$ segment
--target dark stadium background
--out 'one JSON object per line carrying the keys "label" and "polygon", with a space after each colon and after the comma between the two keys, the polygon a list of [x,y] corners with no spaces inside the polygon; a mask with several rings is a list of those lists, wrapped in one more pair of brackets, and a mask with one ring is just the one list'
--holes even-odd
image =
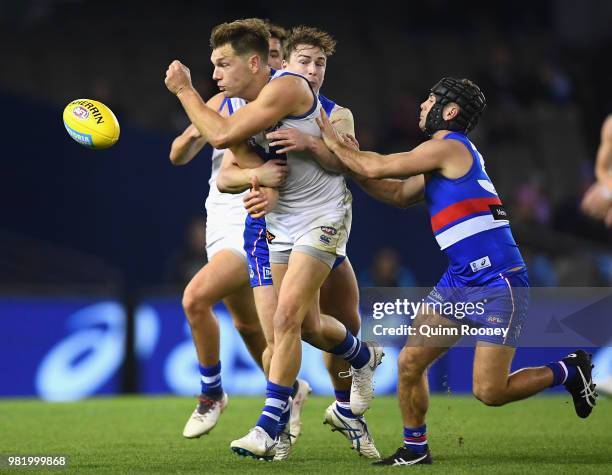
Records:
{"label": "dark stadium background", "polygon": [[[133,311],[147,301],[177,329],[175,342],[187,341],[177,304],[182,290],[171,269],[186,251],[186,235],[193,218],[202,216],[211,164],[201,156],[186,167],[173,167],[168,160],[169,143],[188,124],[180,105],[163,84],[166,67],[175,57],[187,64],[203,97],[213,95],[208,40],[211,28],[218,23],[251,16],[267,18],[287,27],[308,23],[331,32],[338,40],[337,52],[329,61],[323,93],[353,110],[361,148],[389,152],[411,149],[423,139],[417,127],[418,106],[432,85],[443,75],[473,78],[483,89],[489,105],[472,139],[485,157],[488,171],[510,212],[514,234],[528,261],[532,283],[537,286],[609,286],[612,282],[611,232],[580,214],[579,200],[593,180],[593,167],[602,121],[611,111],[612,3],[604,1],[501,2],[497,4],[443,0],[362,6],[332,2],[91,2],[75,0],[0,2],[0,91],[2,143],[0,181],[0,360],[5,367],[0,388],[0,395],[37,395],[35,376],[49,347],[69,335],[66,315],[101,299],[119,302],[128,318],[120,326],[118,336],[127,342],[112,374],[103,377],[89,394],[138,390],[144,373],[159,371],[137,363]],[[399,211],[378,203],[351,185],[354,196],[353,221],[348,253],[360,279],[372,278],[372,262],[380,248],[399,253],[401,271],[417,286],[433,286],[446,264],[433,239],[423,207]],[[121,140],[107,151],[86,151],[67,136],[60,117],[65,104],[80,97],[100,100],[112,108],[121,123]],[[438,390],[450,373],[450,364],[439,371]],[[24,365],[18,370],[6,362],[16,355]],[[469,382],[457,377],[456,388],[469,390]],[[77,365],[91,356],[85,349],[73,363]],[[152,385],[151,392],[168,391],[168,386]],[[158,310],[169,302],[174,306],[172,310]]]}

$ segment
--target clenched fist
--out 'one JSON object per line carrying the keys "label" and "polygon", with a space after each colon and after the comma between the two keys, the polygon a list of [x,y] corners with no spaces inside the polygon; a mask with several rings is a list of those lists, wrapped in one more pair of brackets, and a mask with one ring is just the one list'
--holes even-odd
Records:
{"label": "clenched fist", "polygon": [[165,84],[169,91],[176,95],[177,95],[184,89],[192,87],[192,84],[190,74],[190,70],[178,60],[174,60],[169,66],[166,72]]}

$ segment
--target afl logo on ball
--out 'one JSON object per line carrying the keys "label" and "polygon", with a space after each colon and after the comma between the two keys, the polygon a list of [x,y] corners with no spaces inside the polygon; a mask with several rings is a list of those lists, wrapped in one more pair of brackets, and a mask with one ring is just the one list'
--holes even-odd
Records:
{"label": "afl logo on ball", "polygon": [[330,235],[332,236],[337,234],[337,230],[333,227],[329,226],[321,226],[320,228],[322,232],[323,232],[328,235]]}
{"label": "afl logo on ball", "polygon": [[86,120],[89,116],[89,111],[85,108],[81,106],[76,106],[72,111],[73,115],[79,119],[84,120]]}

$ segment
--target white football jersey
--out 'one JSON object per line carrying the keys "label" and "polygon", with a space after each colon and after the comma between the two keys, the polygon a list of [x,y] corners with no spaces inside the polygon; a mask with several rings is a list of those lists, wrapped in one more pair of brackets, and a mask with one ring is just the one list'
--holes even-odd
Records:
{"label": "white football jersey", "polygon": [[[305,134],[321,137],[321,131],[315,120],[320,116],[321,104],[313,92],[313,105],[310,111],[299,117],[288,116],[271,128],[258,134],[252,138],[251,142],[258,150],[259,155],[269,159],[286,157],[289,169],[287,179],[279,189],[279,202],[277,206],[266,218],[267,226],[272,232],[299,228],[299,222],[312,222],[312,219],[341,208],[346,205],[348,190],[343,175],[330,173],[320,166],[314,157],[308,152],[290,152],[284,155],[277,155],[270,147],[265,135],[274,130],[290,128],[294,128]],[[282,70],[276,72],[270,80],[274,80],[285,75],[294,74]]]}
{"label": "white football jersey", "polygon": [[[209,193],[205,205],[207,213],[207,225],[239,224],[243,225],[246,218],[246,211],[242,200],[247,191],[239,194],[222,193],[217,189],[216,181],[221,165],[225,149],[213,149],[211,169],[211,173],[209,181]],[[237,98],[232,98],[223,102],[222,107],[228,107],[230,115],[236,110],[244,106],[246,103],[243,99]]]}

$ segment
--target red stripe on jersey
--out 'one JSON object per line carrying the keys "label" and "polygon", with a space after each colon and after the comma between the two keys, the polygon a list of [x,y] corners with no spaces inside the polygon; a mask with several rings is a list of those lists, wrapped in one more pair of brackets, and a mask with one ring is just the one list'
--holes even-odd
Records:
{"label": "red stripe on jersey", "polygon": [[489,205],[501,205],[502,203],[498,197],[487,197],[485,198],[467,199],[453,204],[443,209],[431,217],[431,225],[434,233],[452,222],[472,214],[486,211],[490,211]]}

